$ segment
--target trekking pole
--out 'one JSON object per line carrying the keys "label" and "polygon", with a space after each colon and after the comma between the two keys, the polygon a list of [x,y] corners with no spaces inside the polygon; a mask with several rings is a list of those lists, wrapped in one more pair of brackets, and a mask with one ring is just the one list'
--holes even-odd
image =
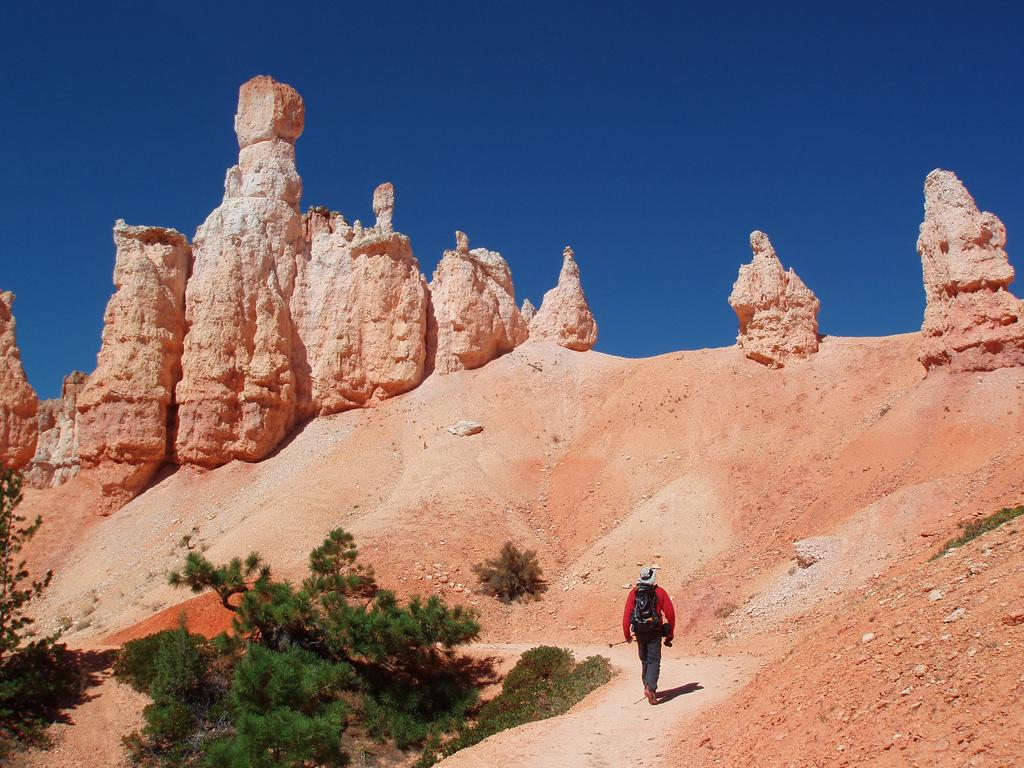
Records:
{"label": "trekking pole", "polygon": [[609,643],[608,646],[610,648],[618,645],[625,644],[630,642],[630,640],[622,640],[624,641],[620,641],[613,643]]}

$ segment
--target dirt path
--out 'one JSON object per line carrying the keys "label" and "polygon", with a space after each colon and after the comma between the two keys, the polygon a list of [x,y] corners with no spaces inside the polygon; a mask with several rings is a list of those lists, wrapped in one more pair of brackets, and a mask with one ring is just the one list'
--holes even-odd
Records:
{"label": "dirt path", "polygon": [[148,698],[115,679],[109,665],[93,671],[96,685],[87,690],[85,701],[68,712],[68,722],[54,726],[50,732],[55,745],[48,751],[33,750],[19,757],[11,768],[118,768],[129,765],[121,738],[141,726],[141,710],[149,702]]}
{"label": "dirt path", "polygon": [[[635,645],[610,647],[604,646],[577,646],[571,648],[578,661],[595,653],[609,657],[619,673],[609,684],[593,694],[564,716],[528,724],[496,735],[475,746],[458,753],[439,764],[445,768],[476,768],[484,764],[491,768],[651,768],[664,764],[662,758],[675,742],[681,722],[695,713],[722,700],[740,688],[757,667],[757,661],[746,657],[679,657],[670,648],[664,649],[660,687],[665,700],[655,707],[637,700],[643,696]],[[476,645],[479,650],[503,654],[523,652],[533,646],[524,644]]]}

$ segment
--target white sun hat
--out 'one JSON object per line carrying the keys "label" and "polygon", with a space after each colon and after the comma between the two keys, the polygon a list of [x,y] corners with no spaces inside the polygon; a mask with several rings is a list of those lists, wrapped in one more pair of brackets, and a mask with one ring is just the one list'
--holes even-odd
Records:
{"label": "white sun hat", "polygon": [[657,570],[656,566],[646,566],[641,569],[639,578],[637,582],[639,584],[645,584],[652,585],[656,584]]}

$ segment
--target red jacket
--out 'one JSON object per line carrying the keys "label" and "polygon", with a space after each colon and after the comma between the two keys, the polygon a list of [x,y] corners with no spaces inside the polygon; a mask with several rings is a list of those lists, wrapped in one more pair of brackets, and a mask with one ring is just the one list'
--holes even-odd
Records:
{"label": "red jacket", "polygon": [[[675,614],[673,606],[668,594],[661,586],[655,586],[655,593],[658,611],[664,621],[668,626],[667,638],[671,639],[674,635],[675,621]],[[631,618],[636,596],[636,589],[635,585],[628,595],[623,615],[622,626],[625,640],[629,640],[631,636]]]}

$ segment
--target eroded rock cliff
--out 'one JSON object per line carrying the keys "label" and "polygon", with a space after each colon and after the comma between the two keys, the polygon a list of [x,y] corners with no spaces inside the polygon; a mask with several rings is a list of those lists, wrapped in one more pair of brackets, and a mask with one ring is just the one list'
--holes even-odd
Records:
{"label": "eroded rock cliff", "polygon": [[26,379],[16,339],[15,324],[12,308],[15,297],[12,292],[0,292],[0,467],[22,468],[31,460],[35,452],[37,440],[37,418],[38,398]]}
{"label": "eroded rock cliff", "polygon": [[751,263],[742,266],[729,298],[729,303],[735,311],[739,321],[738,345],[747,357],[773,368],[781,368],[790,357],[806,357],[818,350],[818,332],[817,315],[820,308],[820,301],[792,269],[785,271],[767,235],[757,230],[749,236],[754,258]]}
{"label": "eroded rock cliff", "polygon": [[296,258],[305,246],[303,222],[299,210],[302,183],[295,166],[295,141],[303,128],[304,104],[295,90],[261,75],[241,86],[235,124],[240,149],[239,164],[228,171],[223,202],[198,229],[193,244],[194,263],[185,298],[187,333],[182,360],[182,378],[176,389],[178,419],[175,449],[178,461],[214,467],[233,459],[258,460],[268,455],[295,423],[297,395],[293,342],[296,337],[289,307],[296,279]]}
{"label": "eroded rock cliff", "polygon": [[990,212],[980,212],[972,197],[957,177],[949,171],[935,170],[925,180],[925,214],[916,246],[922,261],[926,306],[922,330],[924,341],[919,358],[927,369],[943,365],[954,371],[983,371],[1006,367],[1024,365],[1024,303],[1008,291],[1015,275],[1006,252],[1006,229],[1002,222]]}
{"label": "eroded rock cliff", "polygon": [[394,188],[390,183],[380,185],[374,193],[375,226],[359,230],[349,225],[341,214],[314,207],[304,217],[307,247],[299,259],[297,280],[291,306],[297,335],[296,362],[299,383],[298,406],[300,416],[323,415],[363,405],[372,399],[380,400],[412,389],[423,380],[426,355],[427,285],[412,251],[409,237],[393,231]]}
{"label": "eroded rock cliff", "polygon": [[83,469],[98,472],[105,495],[118,507],[134,496],[169,457],[169,427],[174,389],[181,377],[181,364],[185,330],[184,299],[192,252],[185,236],[172,229],[148,226],[130,226],[120,219],[113,228],[116,253],[114,276],[115,291],[107,306],[97,367],[77,399],[79,454]]}
{"label": "eroded rock cliff", "polygon": [[499,253],[482,248],[470,249],[466,233],[456,232],[456,249],[446,250],[435,271],[429,287],[431,309],[428,318],[427,357],[433,371],[440,374],[477,368],[510,351],[527,339],[529,333],[528,326],[516,304],[510,269]]}
{"label": "eroded rock cliff", "polygon": [[40,401],[38,411],[38,441],[35,454],[25,473],[26,482],[33,487],[42,489],[59,486],[74,478],[78,473],[80,465],[77,431],[77,400],[89,377],[84,372],[75,371],[64,378],[61,397]]}

